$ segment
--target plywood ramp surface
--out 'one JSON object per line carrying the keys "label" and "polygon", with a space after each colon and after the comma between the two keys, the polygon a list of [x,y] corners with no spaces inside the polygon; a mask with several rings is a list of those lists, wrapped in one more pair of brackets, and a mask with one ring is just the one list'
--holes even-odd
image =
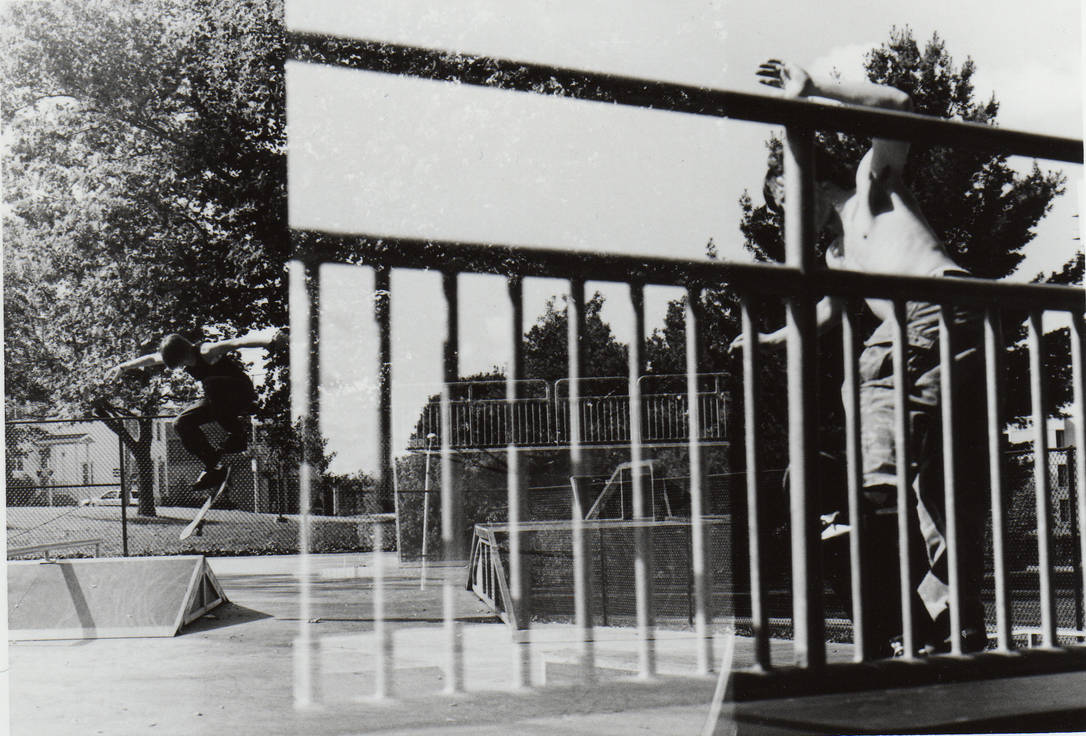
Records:
{"label": "plywood ramp surface", "polygon": [[20,561],[8,562],[8,598],[9,640],[106,638],[119,637],[172,637],[184,626],[227,600],[218,582],[203,556],[178,556],[174,557],[79,559],[54,562]]}

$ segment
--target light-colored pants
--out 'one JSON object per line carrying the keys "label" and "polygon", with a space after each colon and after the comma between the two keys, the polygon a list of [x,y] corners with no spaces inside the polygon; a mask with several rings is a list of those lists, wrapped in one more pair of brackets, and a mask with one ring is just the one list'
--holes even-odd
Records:
{"label": "light-colored pants", "polygon": [[[906,310],[908,343],[907,368],[909,383],[907,392],[909,457],[908,480],[914,494],[916,514],[909,523],[918,525],[925,552],[922,565],[914,563],[914,581],[918,595],[932,620],[947,608],[946,533],[943,468],[941,369],[940,365],[938,305],[914,302]],[[963,625],[984,625],[979,586],[983,578],[983,538],[988,470],[987,458],[986,409],[981,353],[982,319],[977,312],[955,307],[952,327],[955,484],[959,525],[959,552],[962,576]],[[885,512],[896,506],[897,469],[895,434],[896,420],[891,325],[885,322],[866,342],[859,361],[862,458],[865,494],[869,504]]]}

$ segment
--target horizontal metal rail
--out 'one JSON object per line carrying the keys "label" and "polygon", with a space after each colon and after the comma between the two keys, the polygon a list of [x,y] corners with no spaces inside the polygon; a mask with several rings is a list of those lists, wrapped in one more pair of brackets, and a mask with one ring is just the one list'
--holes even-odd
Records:
{"label": "horizontal metal rail", "polygon": [[9,549],[7,553],[9,557],[45,552],[47,557],[49,557],[48,553],[55,550],[70,549],[93,546],[95,551],[95,557],[99,556],[102,539],[87,539],[81,540],[63,541],[15,548]]}
{"label": "horizontal metal rail", "polygon": [[339,235],[297,230],[300,246],[297,259],[314,263],[336,262],[363,265],[385,265],[395,268],[426,268],[459,273],[485,273],[523,277],[568,278],[658,285],[719,284],[742,284],[744,291],[781,295],[804,292],[867,298],[899,298],[940,303],[971,304],[991,304],[1009,308],[1040,308],[1073,312],[1082,310],[1086,294],[1082,287],[1018,283],[975,278],[935,278],[829,270],[823,270],[804,275],[799,270],[782,265],[713,261],[694,261],[620,254],[587,253],[521,246],[430,240]]}
{"label": "horizontal metal rail", "polygon": [[314,34],[293,33],[287,38],[293,60],[487,87],[754,122],[801,126],[808,129],[826,129],[868,136],[876,135],[926,143],[1004,152],[1075,163],[1084,161],[1081,140],[1003,129],[972,122],[948,121],[916,114],[831,105],[601,73],[594,73],[519,61],[366,40],[346,39]]}
{"label": "horizontal metal rail", "polygon": [[28,490],[52,490],[76,488],[119,488],[120,482],[114,482],[112,483],[82,483],[49,485],[22,485],[12,484],[13,489]]}

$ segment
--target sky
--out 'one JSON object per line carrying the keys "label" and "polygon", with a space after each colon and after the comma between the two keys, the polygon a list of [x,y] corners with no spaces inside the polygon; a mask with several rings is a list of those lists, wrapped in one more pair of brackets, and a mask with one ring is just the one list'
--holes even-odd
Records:
{"label": "sky", "polygon": [[[738,228],[740,195],[748,189],[758,202],[770,126],[766,126],[293,63],[288,69],[290,219],[292,226],[336,231],[703,259],[710,238],[724,259],[748,260]],[[533,0],[290,0],[287,19],[292,30],[314,31],[764,94],[752,72],[766,57],[785,58],[814,70],[860,73],[863,54],[888,38],[891,27],[909,26],[921,44],[937,31],[957,64],[972,57],[978,98],[998,95],[1001,127],[1082,137],[1082,21],[1079,3],[1073,0],[933,2],[785,1],[771,5],[707,0]],[[373,468],[375,381],[371,275],[364,269],[330,267],[323,273],[322,316],[324,334],[322,418],[339,473]],[[392,280],[396,445],[401,446],[426,395],[437,391],[445,317],[439,276],[398,271]],[[503,282],[496,277],[461,277],[461,373],[466,375],[508,362],[508,315]],[[1059,266],[1077,249],[1082,169],[1062,166],[1069,178],[1068,192],[1041,224],[1019,279]],[[608,297],[604,315],[622,341],[632,337],[625,286],[588,284]],[[526,286],[526,318],[530,324],[565,284],[531,279]],[[646,293],[648,330],[657,327],[675,290],[656,288]]]}

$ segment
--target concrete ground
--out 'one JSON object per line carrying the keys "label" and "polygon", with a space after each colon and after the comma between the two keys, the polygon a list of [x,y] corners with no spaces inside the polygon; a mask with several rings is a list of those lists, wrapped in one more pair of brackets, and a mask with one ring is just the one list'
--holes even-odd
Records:
{"label": "concrete ground", "polygon": [[[384,598],[391,649],[387,698],[376,699],[379,653],[373,619],[373,561],[370,555],[312,556],[311,598],[304,607],[299,594],[299,557],[213,558],[209,561],[230,602],[169,638],[115,639],[11,643],[10,652],[11,733],[29,736],[85,734],[328,734],[526,734],[699,734],[709,718],[718,678],[697,675],[696,642],[690,632],[658,631],[658,679],[637,680],[637,644],[630,630],[596,628],[597,682],[583,685],[578,667],[581,646],[571,626],[547,625],[531,629],[531,688],[515,688],[514,645],[507,629],[464,587],[464,568],[430,568],[422,590],[418,567],[400,567],[386,554]],[[1049,731],[1078,717],[1086,688],[1086,673],[817,697],[776,699],[723,707],[716,733],[775,733],[952,732],[986,724],[1000,730]],[[444,578],[458,619],[457,641],[464,653],[463,692],[445,693],[449,635],[443,627]],[[750,642],[737,637],[734,648],[736,667],[750,665]],[[722,629],[713,645],[714,663],[731,647]],[[830,660],[848,660],[848,646],[831,645]],[[776,662],[788,659],[788,642],[774,642]]]}

